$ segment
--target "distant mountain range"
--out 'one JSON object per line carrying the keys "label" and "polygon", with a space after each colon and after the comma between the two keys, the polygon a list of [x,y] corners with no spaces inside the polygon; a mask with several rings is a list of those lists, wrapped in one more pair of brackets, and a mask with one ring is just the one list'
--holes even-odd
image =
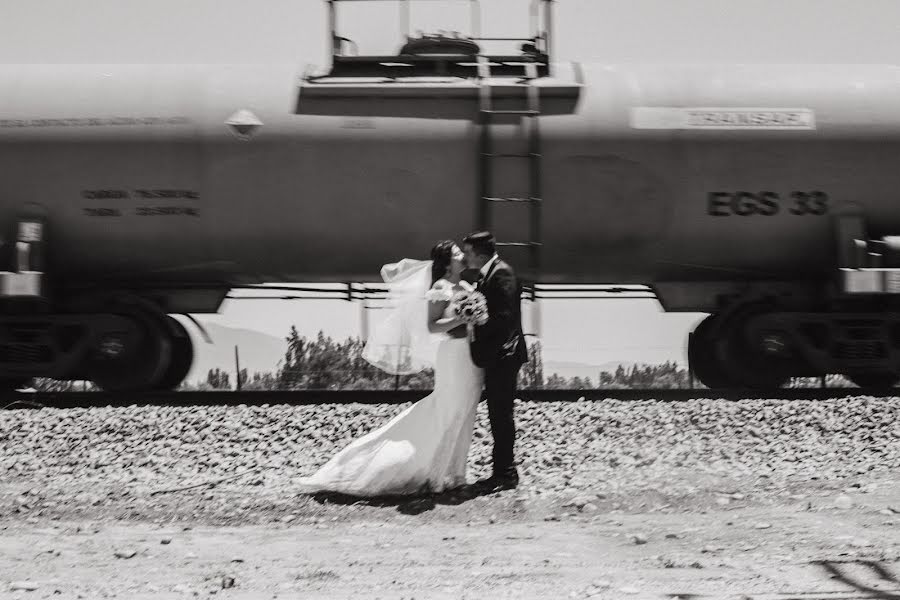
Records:
{"label": "distant mountain range", "polygon": [[[262,332],[246,329],[229,327],[211,323],[202,323],[214,342],[209,345],[202,339],[194,326],[187,326],[195,345],[195,357],[193,366],[187,377],[189,384],[205,379],[209,370],[218,368],[230,372],[232,382],[234,381],[235,359],[235,345],[239,348],[240,365],[242,369],[246,368],[251,375],[255,372],[274,372],[284,357],[287,346],[286,340]],[[626,369],[637,363],[630,361],[610,361],[598,365],[578,362],[544,360],[544,373],[546,378],[555,373],[565,378],[578,377],[588,377],[596,381],[600,372],[605,371],[614,372],[620,364]]]}
{"label": "distant mountain range", "polygon": [[204,341],[193,324],[187,326],[194,342],[195,356],[193,366],[187,377],[189,384],[201,380],[205,382],[208,370],[218,368],[230,373],[232,384],[235,380],[235,345],[239,348],[240,365],[242,369],[246,368],[251,375],[255,372],[274,372],[287,351],[287,342],[282,339],[262,332],[245,329],[227,327],[212,323],[202,323],[214,343],[209,344]]}

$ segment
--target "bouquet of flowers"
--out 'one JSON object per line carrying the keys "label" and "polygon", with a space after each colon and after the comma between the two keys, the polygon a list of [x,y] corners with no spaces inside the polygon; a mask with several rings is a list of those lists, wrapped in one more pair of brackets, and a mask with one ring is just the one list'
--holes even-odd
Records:
{"label": "bouquet of flowers", "polygon": [[487,324],[488,318],[488,314],[486,298],[481,292],[473,290],[464,290],[455,294],[451,301],[451,306],[453,313],[463,321],[467,326],[470,341],[474,340],[474,326]]}

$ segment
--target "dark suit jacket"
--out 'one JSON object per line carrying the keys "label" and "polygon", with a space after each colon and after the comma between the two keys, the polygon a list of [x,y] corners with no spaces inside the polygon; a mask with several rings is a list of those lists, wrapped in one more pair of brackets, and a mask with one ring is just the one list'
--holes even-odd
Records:
{"label": "dark suit jacket", "polygon": [[520,365],[528,360],[527,349],[521,321],[521,287],[512,268],[505,262],[498,259],[486,275],[483,281],[476,287],[486,298],[489,319],[485,325],[474,327],[475,340],[470,343],[470,349],[473,362],[479,367],[484,368],[496,367],[500,362],[511,361]]}

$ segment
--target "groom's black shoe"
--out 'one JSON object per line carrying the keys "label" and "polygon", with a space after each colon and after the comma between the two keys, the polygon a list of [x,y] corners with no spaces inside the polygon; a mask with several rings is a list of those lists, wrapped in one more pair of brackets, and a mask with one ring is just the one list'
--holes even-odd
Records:
{"label": "groom's black shoe", "polygon": [[498,492],[504,490],[511,489],[515,489],[518,485],[519,481],[517,476],[515,477],[499,477],[494,480],[494,486],[491,488],[490,492]]}
{"label": "groom's black shoe", "polygon": [[509,489],[517,488],[519,481],[518,473],[514,470],[505,473],[493,475],[485,480],[480,481],[476,484],[483,493],[493,493]]}

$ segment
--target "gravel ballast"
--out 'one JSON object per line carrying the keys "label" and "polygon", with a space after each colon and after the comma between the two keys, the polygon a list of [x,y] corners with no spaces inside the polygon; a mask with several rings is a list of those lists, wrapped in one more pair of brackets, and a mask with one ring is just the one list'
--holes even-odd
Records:
{"label": "gravel ballast", "polygon": [[[323,507],[291,492],[291,479],[311,473],[348,442],[383,423],[409,405],[352,405],[229,407],[148,407],[18,410],[0,411],[0,510],[32,519],[94,515],[131,519],[209,518],[217,522],[253,522],[273,518],[315,518]],[[900,469],[900,399],[860,396],[816,401],[775,399],[662,401],[587,400],[580,402],[517,402],[516,411],[518,434],[516,452],[522,484],[507,495],[520,503],[530,500],[555,503],[561,511],[588,512],[614,507],[628,509],[628,499],[664,508],[701,502],[753,502],[768,491],[791,492],[807,484],[847,486],[849,481]],[[469,462],[469,480],[489,475],[491,440],[485,404],[481,402]]]}

